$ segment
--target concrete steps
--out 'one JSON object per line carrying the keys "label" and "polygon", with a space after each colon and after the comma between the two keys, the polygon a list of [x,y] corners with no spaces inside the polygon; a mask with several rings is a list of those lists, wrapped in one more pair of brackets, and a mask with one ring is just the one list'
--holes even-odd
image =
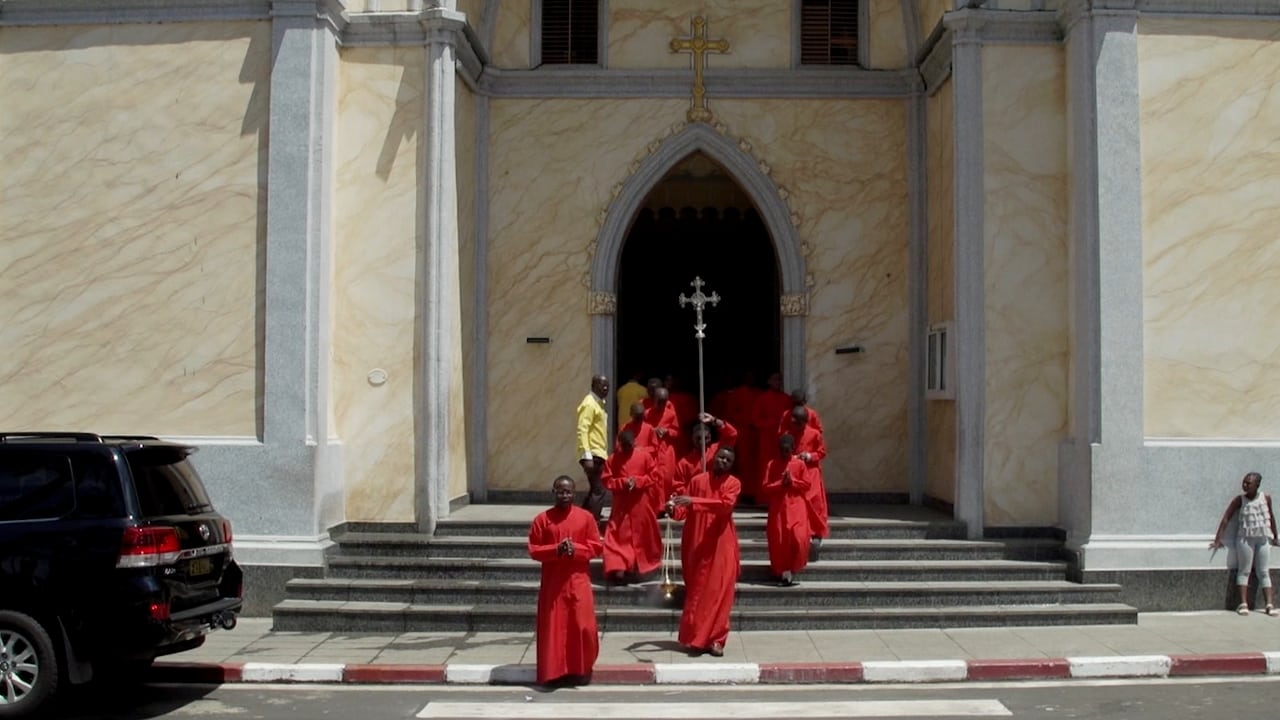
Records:
{"label": "concrete steps", "polygon": [[[1116,603],[1087,603],[1081,604],[896,607],[859,608],[790,606],[779,608],[734,607],[730,626],[737,631],[788,630],[880,629],[1121,624],[1134,624],[1137,612],[1130,606]],[[386,602],[311,601],[288,599],[277,605],[274,631],[324,632],[329,631],[385,633],[422,632],[480,632],[531,631],[535,624],[536,609],[531,605],[504,605],[460,604],[426,605]],[[611,606],[598,602],[597,613],[601,631],[626,632],[650,632],[667,636],[677,632],[680,614],[678,609]]]}
{"label": "concrete steps", "polygon": [[[735,514],[742,560],[732,625],[740,630],[967,627],[1023,625],[1134,624],[1137,610],[1118,603],[1120,585],[1069,583],[1059,541],[1043,537],[967,540],[963,524],[923,508],[876,506],[832,509],[832,533],[795,587],[777,588],[768,566],[763,512],[748,510]],[[407,526],[351,524],[334,530],[324,578],[290,580],[286,599],[274,608],[275,631],[405,632],[410,631],[508,631],[533,629],[540,567],[527,556],[526,535],[530,519],[541,509],[529,506],[473,506],[439,523],[435,536],[424,535]],[[663,598],[659,576],[626,586],[604,585],[598,559],[591,564],[597,613],[604,630],[673,633],[678,626],[681,591],[671,600]],[[670,533],[678,559],[679,524]]]}

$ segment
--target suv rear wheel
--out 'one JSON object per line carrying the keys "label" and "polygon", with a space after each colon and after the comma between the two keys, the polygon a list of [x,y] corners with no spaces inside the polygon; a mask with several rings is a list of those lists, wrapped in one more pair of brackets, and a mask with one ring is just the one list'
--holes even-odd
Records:
{"label": "suv rear wheel", "polygon": [[35,712],[56,690],[59,680],[59,669],[50,636],[36,620],[20,611],[0,611],[0,718],[19,718]]}

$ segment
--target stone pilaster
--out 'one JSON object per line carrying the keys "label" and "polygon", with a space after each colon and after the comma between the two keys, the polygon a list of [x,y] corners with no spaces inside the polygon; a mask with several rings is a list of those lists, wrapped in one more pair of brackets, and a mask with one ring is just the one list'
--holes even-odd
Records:
{"label": "stone pilaster", "polygon": [[954,212],[955,334],[954,350],[956,397],[956,486],[954,508],[955,518],[966,522],[969,537],[982,538],[984,527],[985,424],[985,375],[984,155],[982,73],[982,48],[980,30],[970,26],[963,19],[952,29],[954,118]]}
{"label": "stone pilaster", "polygon": [[1062,15],[1067,47],[1070,183],[1070,240],[1072,361],[1070,438],[1061,447],[1059,493],[1060,519],[1068,534],[1068,546],[1079,551],[1094,534],[1129,533],[1132,529],[1131,509],[1150,488],[1143,490],[1143,299],[1142,182],[1138,94],[1137,13],[1130,0],[1077,0],[1064,4]]}
{"label": "stone pilaster", "polygon": [[420,15],[426,38],[425,125],[422,136],[423,194],[420,215],[424,246],[419,255],[418,283],[421,312],[416,345],[419,364],[417,446],[417,493],[415,499],[417,525],[425,532],[433,532],[437,520],[449,513],[449,478],[466,475],[466,455],[460,283],[454,112],[456,72],[455,45],[466,22],[462,13],[436,6]]}

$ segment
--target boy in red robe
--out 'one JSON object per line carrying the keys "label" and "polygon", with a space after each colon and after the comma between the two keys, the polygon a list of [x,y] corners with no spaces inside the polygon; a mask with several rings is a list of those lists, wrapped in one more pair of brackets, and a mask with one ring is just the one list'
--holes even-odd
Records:
{"label": "boy in red robe", "polygon": [[[662,474],[662,482],[653,484],[650,495],[656,513],[665,514],[665,502],[671,495],[677,464],[678,448],[682,438],[679,422],[674,406],[670,404],[667,389],[659,387],[654,389],[653,398],[650,406],[644,408],[644,421],[653,427],[656,440],[655,452]],[[644,445],[638,437],[637,444]]]}
{"label": "boy in red robe", "polygon": [[806,497],[810,487],[809,472],[804,462],[794,455],[795,439],[789,433],[778,437],[779,456],[769,464],[761,490],[769,504],[766,532],[768,552],[772,574],[780,579],[780,585],[785,587],[797,584],[794,578],[808,564],[811,535]]}
{"label": "boy in red robe", "polygon": [[535,517],[529,530],[528,543],[529,556],[542,564],[536,626],[537,682],[541,684],[571,684],[589,681],[599,650],[593,593],[588,570],[589,561],[602,553],[602,547],[595,518],[589,511],[574,506],[574,480],[562,475],[553,482],[554,506]]}
{"label": "boy in red robe", "polygon": [[[696,475],[711,467],[715,456],[720,447],[728,447],[736,449],[735,444],[739,438],[738,429],[727,421],[715,417],[709,414],[704,414],[699,417],[699,424],[695,426],[691,434],[693,446],[677,463],[672,486],[671,494],[678,495],[684,494],[690,480]],[[711,443],[710,434],[710,427],[717,428],[718,440]]]}
{"label": "boy in red robe", "polygon": [[636,580],[658,569],[662,559],[662,542],[655,513],[647,489],[655,482],[660,480],[656,459],[651,448],[636,446],[634,433],[625,429],[620,435],[616,449],[607,459],[602,476],[603,485],[612,493],[613,502],[604,537],[603,567],[606,579],[617,585]]}
{"label": "boy in red robe", "polygon": [[729,623],[740,566],[739,545],[733,518],[733,511],[741,489],[740,481],[729,472],[735,457],[730,447],[719,447],[711,470],[697,475],[691,480],[686,494],[673,497],[670,503],[674,518],[686,520],[681,539],[682,571],[685,584],[685,598],[677,640],[695,654],[706,652],[717,657],[722,657],[730,628]]}
{"label": "boy in red robe", "polygon": [[779,433],[778,420],[794,406],[791,396],[781,390],[782,378],[780,373],[775,372],[769,376],[766,389],[757,396],[752,413],[752,422],[755,433],[756,462],[753,468],[753,476],[746,481],[746,487],[750,490],[758,489],[762,481],[769,462],[776,456],[777,450],[776,438]]}
{"label": "boy in red robe", "polygon": [[820,545],[822,539],[829,536],[828,505],[822,474],[821,461],[825,458],[826,450],[822,433],[809,423],[809,413],[803,405],[797,405],[792,409],[789,425],[784,433],[794,438],[796,457],[803,461],[809,472],[810,487],[806,495],[806,500],[809,510],[809,520],[812,537],[818,540],[814,545]]}
{"label": "boy in red robe", "polygon": [[[803,406],[808,413],[808,424],[816,429],[820,434],[824,434],[824,429],[820,417],[815,409],[807,405],[807,394],[802,390],[795,390],[790,395],[793,406]],[[786,432],[787,428],[790,423],[790,408],[781,415],[779,422],[779,434]]]}

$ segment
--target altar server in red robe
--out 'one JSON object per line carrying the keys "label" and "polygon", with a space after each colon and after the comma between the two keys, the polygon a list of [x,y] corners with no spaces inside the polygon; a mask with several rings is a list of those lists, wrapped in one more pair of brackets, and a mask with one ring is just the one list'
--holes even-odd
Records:
{"label": "altar server in red robe", "polygon": [[792,435],[784,434],[778,438],[779,457],[771,462],[766,472],[762,492],[769,504],[766,533],[768,552],[772,574],[780,579],[780,585],[785,587],[797,584],[794,578],[808,564],[811,534],[806,496],[811,484],[809,478],[810,473],[804,462],[794,455],[795,439]]}
{"label": "altar server in red robe", "polygon": [[806,495],[812,536],[820,541],[829,536],[828,506],[821,464],[826,455],[826,448],[822,433],[810,424],[808,411],[802,404],[793,408],[790,417],[790,422],[785,432],[794,438],[796,455],[806,466],[809,470],[810,487]]}
{"label": "altar server in red robe", "polygon": [[[651,405],[644,410],[644,420],[653,427],[657,447],[655,453],[662,475],[662,483],[655,483],[651,488],[650,495],[656,513],[665,513],[665,505],[668,498],[672,495],[678,461],[679,447],[683,439],[678,418],[674,407],[669,401],[668,391],[661,387],[655,387]],[[638,437],[637,444],[644,445]]]}
{"label": "altar server in red robe", "polygon": [[588,568],[590,559],[601,555],[602,547],[595,518],[589,511],[574,506],[574,480],[562,475],[553,482],[554,506],[536,516],[531,525],[528,538],[528,553],[542,567],[537,612],[536,642],[537,664],[536,677],[539,684],[574,684],[588,681],[598,656],[599,646],[593,594]]}
{"label": "altar server in red robe", "polygon": [[[815,409],[807,405],[807,393],[802,390],[795,390],[790,394],[793,406],[804,406],[808,414],[808,424],[816,429],[820,434],[824,434],[824,429],[820,417]],[[790,414],[791,410],[790,408],[782,414],[779,420],[779,434],[786,432],[791,421]]]}
{"label": "altar server in red robe", "polygon": [[635,446],[635,437],[629,429],[620,434],[617,446],[606,462],[602,477],[603,484],[612,494],[613,502],[605,533],[603,563],[606,579],[619,584],[635,580],[657,569],[662,561],[662,542],[655,513],[648,495],[648,488],[659,479],[659,470],[652,448]]}
{"label": "altar server in red robe", "polygon": [[[675,495],[685,494],[690,480],[696,475],[712,467],[714,458],[720,447],[734,448],[739,436],[737,428],[727,421],[715,417],[709,414],[702,414],[699,419],[699,424],[694,427],[691,436],[693,445],[687,453],[677,462],[672,491]],[[719,438],[712,443],[710,431],[711,427],[715,427]]]}
{"label": "altar server in red robe", "polygon": [[[740,432],[735,444],[735,464],[734,473],[743,483],[743,495],[755,497],[757,487],[750,484],[763,475],[763,468],[756,468],[760,453],[757,449],[757,437],[753,416],[756,402],[762,392],[755,385],[755,374],[749,370],[742,373],[740,384],[723,394],[723,407],[721,412],[712,411],[733,425]],[[772,441],[772,436],[764,438],[766,442]]]}
{"label": "altar server in red robe", "polygon": [[781,390],[782,380],[780,373],[775,372],[769,376],[766,389],[757,396],[753,407],[752,422],[756,435],[756,462],[753,469],[754,475],[747,483],[747,487],[758,488],[769,463],[777,454],[776,438],[779,433],[779,418],[791,410],[794,404],[789,394]]}
{"label": "altar server in red robe", "polygon": [[631,431],[635,439],[635,446],[640,447],[655,447],[658,441],[654,426],[645,420],[645,409],[642,402],[634,402],[629,409],[629,420],[619,430],[619,435],[625,431]]}
{"label": "altar server in red robe", "polygon": [[733,511],[741,489],[740,481],[729,472],[735,457],[730,447],[719,447],[709,472],[700,473],[692,479],[685,495],[676,496],[670,503],[675,518],[685,520],[681,541],[682,570],[685,587],[685,597],[678,635],[678,641],[696,655],[705,652],[718,657],[723,655],[730,628],[729,623],[740,566],[739,545],[733,518]]}

